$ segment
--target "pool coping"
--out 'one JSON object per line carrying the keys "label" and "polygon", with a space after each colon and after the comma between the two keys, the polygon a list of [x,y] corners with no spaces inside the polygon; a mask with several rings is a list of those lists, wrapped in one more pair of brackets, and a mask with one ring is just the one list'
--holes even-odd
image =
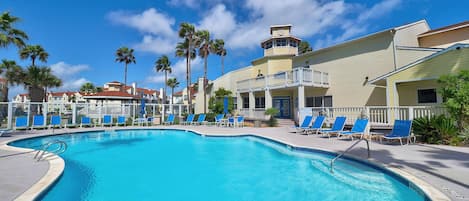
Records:
{"label": "pool coping", "polygon": [[[121,128],[93,129],[82,131],[63,130],[57,133],[43,134],[36,136],[26,136],[15,139],[5,141],[0,146],[0,148],[15,151],[35,151],[32,149],[23,148],[11,146],[9,144],[15,141],[49,136],[81,133],[96,132],[130,130],[178,130],[192,133],[204,137],[255,137],[282,145],[294,150],[312,152],[320,152],[332,155],[337,155],[338,152],[321,148],[313,147],[306,147],[282,140],[260,135],[255,133],[223,134],[224,135],[210,134],[206,134],[192,129],[182,128],[176,128],[166,127],[160,128],[150,127],[133,127],[131,128]],[[344,155],[344,158],[361,163],[376,169],[383,171],[401,182],[408,182],[408,188],[412,188],[418,193],[422,193],[426,200],[428,199],[436,201],[447,201],[451,199],[439,190],[430,184],[403,170],[373,161],[349,155]],[[54,154],[52,157],[48,157],[49,167],[47,172],[39,181],[34,184],[27,190],[15,199],[15,201],[31,200],[35,200],[39,198],[52,187],[61,176],[65,167],[65,161],[59,156]]]}

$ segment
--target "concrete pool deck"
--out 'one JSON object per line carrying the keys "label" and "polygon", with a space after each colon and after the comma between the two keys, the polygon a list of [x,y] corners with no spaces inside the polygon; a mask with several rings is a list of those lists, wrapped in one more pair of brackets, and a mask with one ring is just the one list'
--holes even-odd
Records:
{"label": "concrete pool deck", "polygon": [[[373,141],[370,145],[371,157],[370,161],[383,165],[393,170],[424,181],[442,192],[453,200],[469,200],[469,154],[469,148],[434,145],[416,144],[400,146],[396,143],[392,145],[386,144],[380,144]],[[6,142],[23,138],[52,134],[51,130],[17,132],[11,137],[0,137],[0,200],[15,200],[45,176],[49,169],[49,161],[36,162],[33,158],[34,154],[8,148],[4,146]],[[290,128],[277,127],[273,128],[227,128],[211,126],[158,126],[145,128],[177,128],[186,129],[209,135],[228,136],[242,134],[252,134],[280,141],[298,147],[305,147],[340,152],[348,148],[353,143],[348,140],[329,139],[314,135],[308,136],[290,133]],[[98,130],[131,129],[143,127],[121,127],[103,128],[98,127],[94,128],[56,129],[54,134]],[[366,143],[361,143],[351,150],[350,155],[366,160]]]}

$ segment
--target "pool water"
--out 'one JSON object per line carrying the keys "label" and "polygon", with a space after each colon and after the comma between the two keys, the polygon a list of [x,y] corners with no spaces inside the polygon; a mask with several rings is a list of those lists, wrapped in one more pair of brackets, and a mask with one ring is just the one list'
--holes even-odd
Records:
{"label": "pool water", "polygon": [[333,156],[324,153],[292,151],[285,146],[255,137],[203,137],[190,132],[174,130],[128,130],[130,131],[98,132],[37,138],[13,142],[12,146],[27,147],[36,147],[55,138],[67,142],[68,150],[60,155],[65,161],[65,169],[61,179],[40,199],[46,201],[65,200],[69,201],[80,200],[112,201],[121,200],[166,200],[237,201],[342,200],[424,200],[424,197],[395,178],[367,165],[344,159],[337,160],[333,175],[329,170],[329,163]]}

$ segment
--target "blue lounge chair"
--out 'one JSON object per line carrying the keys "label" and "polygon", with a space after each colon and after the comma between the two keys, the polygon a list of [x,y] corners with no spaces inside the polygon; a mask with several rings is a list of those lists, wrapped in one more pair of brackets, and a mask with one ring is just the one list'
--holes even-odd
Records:
{"label": "blue lounge chair", "polygon": [[81,122],[80,127],[82,127],[86,126],[90,127],[92,126],[91,121],[92,120],[88,117],[84,116],[81,118]]}
{"label": "blue lounge chair", "polygon": [[305,129],[309,128],[310,123],[311,124],[313,117],[309,115],[307,115],[303,120],[302,124],[299,126],[292,127],[296,129],[296,132],[304,132],[305,130]]}
{"label": "blue lounge chair", "polygon": [[314,131],[317,135],[318,134],[320,129],[321,129],[323,125],[325,120],[325,116],[317,116],[312,126],[306,129],[305,130],[305,134],[308,134],[309,132],[313,133]]}
{"label": "blue lounge chair", "polygon": [[332,133],[333,134],[337,134],[339,132],[343,131],[344,125],[345,127],[346,117],[341,116],[343,117],[336,117],[336,118],[333,124],[332,128],[328,129],[320,129],[318,133],[327,134],[330,139]]}
{"label": "blue lounge chair", "polygon": [[174,114],[170,114],[167,119],[166,119],[164,123],[165,125],[169,125],[174,124],[175,116]]}
{"label": "blue lounge chair", "polygon": [[231,126],[235,127],[235,117],[230,117],[229,116],[228,121],[226,126],[228,127],[232,127]]}
{"label": "blue lounge chair", "polygon": [[244,127],[244,116],[239,116],[235,119],[237,119],[237,122],[236,123],[238,127]]}
{"label": "blue lounge chair", "polygon": [[101,125],[104,126],[112,126],[112,116],[110,115],[104,115],[103,117],[103,121]]}
{"label": "blue lounge chair", "polygon": [[183,125],[188,125],[192,124],[195,116],[194,114],[189,114],[186,119],[187,120],[181,123]]}
{"label": "blue lounge chair", "polygon": [[382,143],[382,139],[394,140],[395,139],[399,140],[401,145],[403,145],[402,139],[407,139],[407,143],[408,145],[411,140],[411,133],[412,121],[410,120],[395,120],[394,125],[392,131],[388,134],[381,137],[383,138],[380,138],[381,143]]}
{"label": "blue lounge chair", "polygon": [[57,115],[52,115],[54,116],[51,116],[50,124],[49,127],[52,128],[58,128],[56,127],[60,128],[62,127],[61,122],[61,116]]}
{"label": "blue lounge chair", "polygon": [[197,121],[192,123],[192,125],[202,125],[205,120],[206,116],[206,114],[199,114],[198,117]]}
{"label": "blue lounge chair", "polygon": [[41,129],[46,128],[45,122],[44,120],[44,116],[42,115],[34,115],[33,118],[33,126],[32,124],[31,129]]}
{"label": "blue lounge chair", "polygon": [[20,117],[16,117],[15,121],[15,125],[14,130],[21,130],[19,129],[25,130],[23,129],[28,129],[28,120],[27,116],[18,116]]}
{"label": "blue lounge chair", "polygon": [[215,117],[215,125],[219,126],[223,123],[222,120],[224,118],[224,114],[217,114]]}
{"label": "blue lounge chair", "polygon": [[153,119],[153,117],[148,117],[147,116],[146,121],[147,126],[152,126],[153,122],[154,117]]}
{"label": "blue lounge chair", "polygon": [[126,117],[124,116],[118,116],[116,124],[116,126],[120,126],[121,125],[125,126],[126,124]]}
{"label": "blue lounge chair", "polygon": [[357,119],[354,124],[351,130],[352,131],[342,131],[337,133],[339,138],[342,136],[350,136],[350,137],[353,141],[353,136],[356,135],[360,135],[360,138],[363,138],[364,134],[365,134],[368,123],[368,119]]}

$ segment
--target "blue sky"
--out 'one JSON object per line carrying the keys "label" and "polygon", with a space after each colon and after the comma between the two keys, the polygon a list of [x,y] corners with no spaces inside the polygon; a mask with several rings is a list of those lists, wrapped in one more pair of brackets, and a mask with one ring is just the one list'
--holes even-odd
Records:
{"label": "blue sky", "polygon": [[[249,65],[251,60],[262,57],[262,50],[259,46],[260,41],[268,37],[270,24],[293,24],[293,34],[307,41],[316,49],[325,47],[388,28],[420,20],[425,18],[432,29],[464,21],[469,19],[468,11],[469,1],[451,0],[440,1],[434,0],[364,0],[338,1],[316,0],[209,0],[202,1],[192,0],[153,1],[149,0],[132,1],[128,0],[86,0],[74,1],[52,0],[43,1],[19,0],[1,0],[0,11],[7,11],[23,20],[15,26],[27,32],[30,38],[28,44],[40,44],[49,52],[50,56],[46,65],[51,67],[56,75],[63,79],[64,86],[55,90],[75,90],[85,82],[92,82],[99,86],[109,81],[123,81],[124,68],[122,64],[115,62],[115,50],[122,46],[127,46],[135,49],[137,64],[129,65],[128,82],[137,82],[138,86],[157,89],[163,86],[163,74],[154,70],[153,66],[158,57],[164,54],[170,56],[174,73],[169,77],[176,77],[181,83],[181,88],[185,86],[185,60],[174,57],[174,47],[180,40],[177,36],[178,25],[182,22],[191,22],[199,29],[207,29],[212,33],[212,37],[224,39],[229,53],[225,59],[225,70],[229,71]],[[17,57],[18,48],[12,46],[0,50],[0,58],[14,59],[25,67],[31,61],[22,61]],[[208,63],[210,80],[220,76],[220,57],[211,55]],[[203,62],[199,59],[193,61],[193,80],[203,75]],[[22,87],[16,87],[11,90],[10,96],[22,91]]]}

